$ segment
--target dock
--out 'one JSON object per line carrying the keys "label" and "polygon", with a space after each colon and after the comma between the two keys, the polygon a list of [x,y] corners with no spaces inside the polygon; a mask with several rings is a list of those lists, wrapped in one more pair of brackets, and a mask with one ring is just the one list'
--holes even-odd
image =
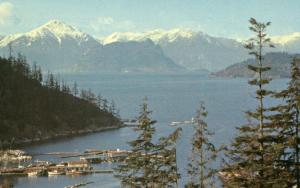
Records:
{"label": "dock", "polygon": [[131,151],[116,149],[99,150],[95,149],[88,149],[83,152],[52,152],[40,154],[41,155],[55,155],[61,158],[68,158],[79,157],[79,161],[70,161],[62,162],[57,164],[46,161],[41,161],[37,160],[25,167],[19,165],[19,168],[4,168],[0,169],[0,176],[35,176],[72,175],[79,175],[97,173],[111,173],[115,172],[111,169],[93,169],[92,164],[96,163],[109,162],[109,163],[114,162],[119,162],[125,159]]}
{"label": "dock", "polygon": [[56,171],[58,172],[62,172],[62,174],[74,174],[78,175],[82,174],[103,173],[113,173],[113,170],[109,169],[93,169],[88,162],[82,161],[71,161],[73,162],[68,162],[66,166],[62,166],[58,164],[52,164],[49,166],[38,166],[30,167],[32,166],[21,168],[12,168],[0,169],[0,176],[26,176],[31,172],[41,172],[41,175],[38,176],[47,176],[49,171],[50,172]]}

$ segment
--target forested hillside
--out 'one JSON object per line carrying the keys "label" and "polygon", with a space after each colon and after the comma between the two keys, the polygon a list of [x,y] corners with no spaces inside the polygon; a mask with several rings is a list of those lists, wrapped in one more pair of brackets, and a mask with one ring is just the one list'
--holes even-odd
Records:
{"label": "forested hillside", "polygon": [[[282,52],[276,52],[271,53],[267,53],[264,58],[264,61],[266,65],[271,67],[271,70],[263,74],[269,77],[278,78],[285,78],[290,77],[290,63],[294,57],[300,57],[300,54],[290,54]],[[254,59],[249,59],[245,61],[242,61],[244,62],[234,64],[228,67],[227,68],[212,74],[221,77],[253,77],[255,73],[248,69],[248,65],[252,65],[256,63]]]}
{"label": "forested hillside", "polygon": [[81,90],[81,97],[76,96],[79,92],[75,84],[74,90],[72,95],[70,87],[58,80],[49,72],[44,82],[41,69],[34,65],[31,69],[23,56],[16,58],[0,58],[0,135],[1,145],[11,145],[11,143],[31,142],[33,140],[37,140],[87,132],[113,127],[118,127],[120,123],[115,109],[114,104],[110,107],[105,99],[98,97],[98,102],[92,91]]}

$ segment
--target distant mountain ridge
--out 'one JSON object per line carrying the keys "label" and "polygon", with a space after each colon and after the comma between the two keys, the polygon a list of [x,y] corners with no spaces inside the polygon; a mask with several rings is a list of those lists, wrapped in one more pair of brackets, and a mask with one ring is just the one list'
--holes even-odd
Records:
{"label": "distant mountain ridge", "polygon": [[177,29],[166,30],[158,29],[142,33],[126,32],[116,32],[100,40],[104,45],[109,44],[115,42],[120,42],[137,41],[141,41],[149,39],[156,43],[158,43],[163,40],[170,42],[172,42],[179,38],[192,38],[196,33],[200,33],[188,29],[182,30],[184,29],[175,28]]}
{"label": "distant mountain ridge", "polygon": [[144,72],[148,73],[161,72],[171,72],[184,71],[186,69],[174,63],[171,59],[164,55],[164,53],[161,48],[161,47],[155,44],[150,40],[146,40],[139,42],[134,41],[124,42],[116,42],[105,45],[102,49],[101,54],[99,54],[98,59],[101,59],[101,61],[95,61],[95,63],[83,64],[78,64],[76,68],[81,71],[88,72],[114,72],[114,71],[126,73],[133,72]]}
{"label": "distant mountain ridge", "polygon": [[[93,39],[93,37],[87,34],[82,32],[71,26],[57,20],[52,20],[38,28],[26,33],[22,34],[9,35],[2,40],[0,42],[0,46],[5,46],[11,42],[15,41],[14,40],[27,37],[27,39],[31,39],[31,41],[33,41],[39,38],[50,36],[57,40],[58,43],[61,44],[62,40],[69,37],[74,39],[79,43]],[[27,44],[30,46],[30,43]]]}
{"label": "distant mountain ridge", "polygon": [[[13,50],[13,54],[20,52],[28,58],[29,62],[36,62],[45,70],[50,70],[56,72],[158,72],[180,72],[205,70],[210,71],[218,71],[223,69],[230,65],[243,61],[249,57],[241,42],[231,39],[210,36],[204,33],[187,29],[155,30],[142,33],[135,33],[131,32],[121,33],[114,33],[100,40],[69,25],[57,20],[53,20],[27,33],[10,35],[2,38],[0,36],[0,54],[7,57],[9,49],[8,45],[11,44]],[[273,37],[278,44],[276,51],[285,51],[295,53],[300,49],[300,36],[296,33],[291,35]]]}
{"label": "distant mountain ridge", "polygon": [[11,35],[4,38],[0,41],[0,51],[3,54],[7,54],[8,50],[8,45],[10,42],[14,53],[19,52],[26,56],[31,62],[35,61],[45,69],[54,70],[52,71],[61,70],[69,70],[75,63],[82,62],[91,61],[90,57],[92,57],[98,52],[94,49],[101,49],[102,45],[91,36],[80,31],[70,26],[56,20],[54,20],[45,24],[38,28],[26,33],[22,34]]}
{"label": "distant mountain ridge", "polygon": [[[202,32],[190,30],[190,29],[178,29],[164,30],[159,29],[142,33],[124,32],[126,33],[114,33],[101,40],[103,44],[107,44],[115,42],[138,41],[149,39],[161,46],[166,55],[172,59],[176,63],[184,67],[190,71],[202,69],[213,71],[221,70],[232,64],[241,62],[249,58],[248,53],[243,46],[243,42],[232,39],[223,38],[210,36]],[[275,49],[268,49],[269,52],[277,52],[300,53],[300,32],[296,32],[288,35],[276,36],[271,36],[271,38],[276,47]]]}
{"label": "distant mountain ridge", "polygon": [[[265,66],[267,66],[271,67],[271,70],[266,73],[266,76],[274,78],[283,78],[290,77],[290,65],[293,58],[296,57],[300,58],[300,54],[290,54],[282,52],[274,52],[272,53],[268,53],[264,56],[264,60],[263,62]],[[254,75],[253,71],[248,70],[248,65],[256,63],[256,61],[252,58],[242,62],[234,64],[222,70],[212,74],[219,77],[253,77]]]}
{"label": "distant mountain ridge", "polygon": [[120,33],[114,33],[101,40],[103,44],[108,44],[116,42],[138,41],[138,42],[150,39],[161,47],[166,55],[172,59],[175,63],[186,68],[188,71],[205,70],[213,71],[215,70],[219,70],[233,63],[241,61],[248,57],[247,53],[244,49],[242,44],[234,40],[230,39],[214,37],[208,35],[204,33],[199,31],[195,31],[187,29],[178,29],[164,30],[156,30],[150,31],[143,33],[134,33],[130,32]]}
{"label": "distant mountain ridge", "polygon": [[[141,42],[140,45],[134,45],[130,42],[123,43],[121,44],[117,43],[113,45],[103,45],[93,37],[80,31],[75,28],[57,20],[53,20],[32,31],[22,34],[11,35],[4,38],[0,41],[0,53],[8,55],[8,44],[11,44],[14,52],[20,52],[23,54],[32,62],[36,61],[42,68],[57,72],[75,72],[133,72],[137,71],[140,72],[166,72],[182,70],[185,69],[175,64],[170,58],[166,57],[160,48],[152,42]],[[145,56],[145,54],[151,54],[156,57]]]}

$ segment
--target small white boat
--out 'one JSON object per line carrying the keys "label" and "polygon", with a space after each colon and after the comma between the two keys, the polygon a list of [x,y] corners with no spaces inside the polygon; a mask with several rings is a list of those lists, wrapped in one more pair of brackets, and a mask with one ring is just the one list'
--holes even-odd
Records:
{"label": "small white boat", "polygon": [[182,122],[175,121],[173,123],[172,121],[170,125],[173,126],[180,125],[181,123]]}
{"label": "small white boat", "polygon": [[133,126],[138,126],[140,123],[136,121],[134,122],[123,122],[124,125],[128,127]]}
{"label": "small white boat", "polygon": [[51,176],[58,175],[62,175],[65,173],[62,171],[55,170],[51,171],[48,171],[48,175]]}

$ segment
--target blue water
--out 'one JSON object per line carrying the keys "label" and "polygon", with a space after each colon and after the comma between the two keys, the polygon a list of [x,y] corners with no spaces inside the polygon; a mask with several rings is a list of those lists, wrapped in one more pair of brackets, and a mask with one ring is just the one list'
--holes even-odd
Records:
{"label": "blue water", "polygon": [[[147,95],[149,103],[149,107],[153,111],[152,118],[158,121],[157,126],[157,135],[167,135],[173,128],[168,126],[169,122],[191,119],[194,115],[200,101],[204,101],[209,113],[207,119],[208,127],[216,133],[212,141],[217,145],[229,143],[235,134],[235,127],[240,125],[246,122],[244,111],[255,108],[256,104],[254,96],[254,89],[247,84],[247,79],[234,79],[212,78],[201,75],[138,75],[125,74],[121,75],[61,75],[64,80],[71,84],[75,79],[80,88],[90,88],[97,93],[99,92],[109,100],[114,100],[120,110],[120,113],[123,118],[135,118],[138,114],[139,106],[143,98]],[[24,148],[28,153],[63,151],[83,151],[89,148],[102,149],[128,149],[127,142],[133,139],[136,135],[131,128],[121,128],[123,129],[114,130],[71,138],[62,139],[37,145],[28,146]],[[94,175],[75,177],[66,176],[52,177],[42,177],[36,178],[20,177],[11,179],[15,187],[21,188],[46,188],[61,187],[82,182],[92,181],[96,182],[85,187],[101,187],[105,188],[120,187],[119,181],[109,174],[94,174]],[[192,135],[192,127],[185,126],[177,145],[179,169],[182,175],[181,186],[187,178],[185,172],[185,168],[188,161],[190,146],[190,142]],[[282,79],[272,81],[270,88],[277,90],[285,88],[287,80]],[[50,160],[56,162],[61,161],[61,159],[47,156],[37,156],[36,159],[45,160]],[[99,168],[110,168],[109,163],[105,166],[95,166]],[[276,102],[272,100],[266,100],[269,105]]]}

